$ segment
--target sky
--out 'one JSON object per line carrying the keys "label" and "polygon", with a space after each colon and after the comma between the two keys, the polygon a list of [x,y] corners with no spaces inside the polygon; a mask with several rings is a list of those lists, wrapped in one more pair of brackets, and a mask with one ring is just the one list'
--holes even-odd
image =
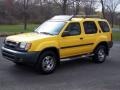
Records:
{"label": "sky", "polygon": [[[102,10],[102,6],[101,8],[100,4],[96,10],[97,11],[101,11]],[[119,5],[116,10],[116,12],[120,12],[120,5]]]}
{"label": "sky", "polygon": [[[100,3],[96,4],[97,6],[96,11],[102,11],[102,7]],[[119,4],[116,9],[116,12],[120,12],[120,4]],[[120,1],[120,0],[114,0],[113,1],[113,3],[119,2],[117,1]],[[111,3],[112,1],[113,0],[110,0],[109,1],[105,3]],[[104,1],[105,0],[103,0],[103,1]],[[106,0],[106,1],[107,1],[107,0]]]}

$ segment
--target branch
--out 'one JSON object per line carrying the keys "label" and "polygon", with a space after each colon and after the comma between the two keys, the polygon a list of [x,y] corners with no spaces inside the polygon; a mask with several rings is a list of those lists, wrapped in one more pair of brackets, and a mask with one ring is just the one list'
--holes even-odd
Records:
{"label": "branch", "polygon": [[56,1],[58,0],[54,0],[55,3],[61,8],[62,8],[62,5],[58,2]]}

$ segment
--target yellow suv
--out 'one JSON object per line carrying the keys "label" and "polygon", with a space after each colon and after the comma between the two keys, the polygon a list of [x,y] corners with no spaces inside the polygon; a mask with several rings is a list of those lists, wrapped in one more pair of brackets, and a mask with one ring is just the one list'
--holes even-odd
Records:
{"label": "yellow suv", "polygon": [[26,63],[32,64],[32,65],[36,66],[39,71],[46,74],[51,73],[54,71],[60,62],[61,61],[66,58],[70,58],[74,57],[83,56],[92,57],[92,60],[97,63],[101,63],[105,61],[107,55],[108,56],[109,55],[109,51],[113,44],[112,41],[112,31],[108,22],[104,19],[96,18],[84,17],[69,15],[58,15],[46,21],[42,24],[33,32],[29,33],[25,33],[17,35],[9,36],[5,39],[4,44],[2,48],[2,55],[9,60],[13,61],[17,64]]}

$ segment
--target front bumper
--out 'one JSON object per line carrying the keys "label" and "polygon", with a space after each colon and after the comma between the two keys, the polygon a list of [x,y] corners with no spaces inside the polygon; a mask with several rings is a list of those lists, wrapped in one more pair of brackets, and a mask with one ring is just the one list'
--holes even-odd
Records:
{"label": "front bumper", "polygon": [[113,41],[109,41],[108,44],[108,48],[112,48],[113,46]]}
{"label": "front bumper", "polygon": [[14,62],[22,62],[30,64],[35,64],[36,63],[39,56],[39,52],[22,52],[9,49],[8,49],[4,47],[1,48],[2,54],[2,56],[5,58]]}

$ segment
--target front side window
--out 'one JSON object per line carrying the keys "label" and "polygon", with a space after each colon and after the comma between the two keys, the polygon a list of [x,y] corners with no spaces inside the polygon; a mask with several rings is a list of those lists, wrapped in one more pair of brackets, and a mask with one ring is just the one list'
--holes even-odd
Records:
{"label": "front side window", "polygon": [[81,31],[80,24],[78,23],[70,23],[66,29],[65,31],[69,32],[69,36],[80,35]]}
{"label": "front side window", "polygon": [[110,30],[110,29],[107,23],[103,21],[99,21],[100,28],[101,28],[103,32],[109,32]]}
{"label": "front side window", "polygon": [[65,24],[65,22],[51,21],[47,21],[45,22],[36,29],[35,32],[46,34],[56,35],[59,34],[59,33],[64,26]]}
{"label": "front side window", "polygon": [[92,34],[97,33],[97,27],[94,21],[85,21],[83,24],[85,32],[85,34]]}

